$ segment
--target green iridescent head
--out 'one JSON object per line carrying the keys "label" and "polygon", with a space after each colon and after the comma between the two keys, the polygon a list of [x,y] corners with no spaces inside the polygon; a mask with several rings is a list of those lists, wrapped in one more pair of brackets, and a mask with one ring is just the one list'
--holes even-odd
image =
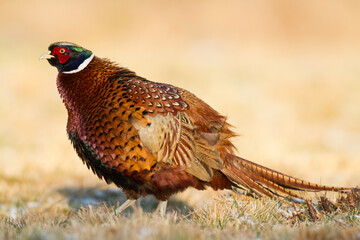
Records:
{"label": "green iridescent head", "polygon": [[94,55],[91,51],[72,43],[68,42],[57,42],[50,45],[48,49],[49,51],[43,54],[39,59],[47,59],[49,63],[57,68],[59,72],[66,73],[74,73],[78,72],[82,70],[90,63],[94,56]]}

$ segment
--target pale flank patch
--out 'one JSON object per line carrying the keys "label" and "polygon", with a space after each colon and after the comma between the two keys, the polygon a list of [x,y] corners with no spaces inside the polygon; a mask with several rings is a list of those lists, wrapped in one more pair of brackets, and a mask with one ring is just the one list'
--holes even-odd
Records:
{"label": "pale flank patch", "polygon": [[89,58],[85,59],[83,63],[80,64],[78,68],[70,71],[65,71],[61,73],[70,74],[80,72],[82,70],[91,62],[94,57],[94,52]]}

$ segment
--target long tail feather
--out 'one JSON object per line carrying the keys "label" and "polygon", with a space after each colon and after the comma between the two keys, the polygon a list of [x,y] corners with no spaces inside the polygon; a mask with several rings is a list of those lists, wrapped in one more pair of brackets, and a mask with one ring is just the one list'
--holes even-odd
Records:
{"label": "long tail feather", "polygon": [[221,171],[232,181],[234,185],[247,188],[247,189],[260,195],[265,195],[270,197],[277,196],[291,196],[297,198],[302,198],[297,193],[301,191],[309,192],[326,191],[338,191],[349,190],[350,188],[328,186],[316,184],[293,177],[257,164],[234,155],[228,154],[226,157],[226,163],[224,167]]}

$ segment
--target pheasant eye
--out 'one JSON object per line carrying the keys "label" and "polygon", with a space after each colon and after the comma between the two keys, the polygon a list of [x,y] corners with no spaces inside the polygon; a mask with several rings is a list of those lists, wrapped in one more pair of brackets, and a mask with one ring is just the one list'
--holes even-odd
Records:
{"label": "pheasant eye", "polygon": [[61,47],[57,46],[55,47],[54,47],[53,51],[53,55],[57,57],[58,61],[62,64],[66,63],[69,60],[70,56],[70,52],[72,52],[65,47]]}

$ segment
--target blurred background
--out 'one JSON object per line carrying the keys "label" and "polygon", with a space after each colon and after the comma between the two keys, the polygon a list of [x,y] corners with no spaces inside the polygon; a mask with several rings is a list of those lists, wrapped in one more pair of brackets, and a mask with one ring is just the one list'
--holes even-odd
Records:
{"label": "blurred background", "polygon": [[[92,50],[97,56],[109,58],[135,71],[140,75],[152,81],[169,83],[189,90],[225,115],[241,136],[235,140],[240,155],[253,161],[298,177],[324,184],[354,186],[360,185],[360,81],[360,1],[311,0],[299,1],[253,1],[249,0],[199,1],[140,0],[124,1],[115,0],[51,1],[45,0],[19,1],[0,1],[0,198],[38,192],[63,186],[93,186],[106,188],[106,184],[98,180],[81,162],[72,148],[65,131],[67,114],[57,91],[55,82],[57,70],[44,61],[38,61],[39,56],[46,51],[49,44],[56,41],[71,41]],[[191,194],[191,204],[204,200],[204,194]]]}

